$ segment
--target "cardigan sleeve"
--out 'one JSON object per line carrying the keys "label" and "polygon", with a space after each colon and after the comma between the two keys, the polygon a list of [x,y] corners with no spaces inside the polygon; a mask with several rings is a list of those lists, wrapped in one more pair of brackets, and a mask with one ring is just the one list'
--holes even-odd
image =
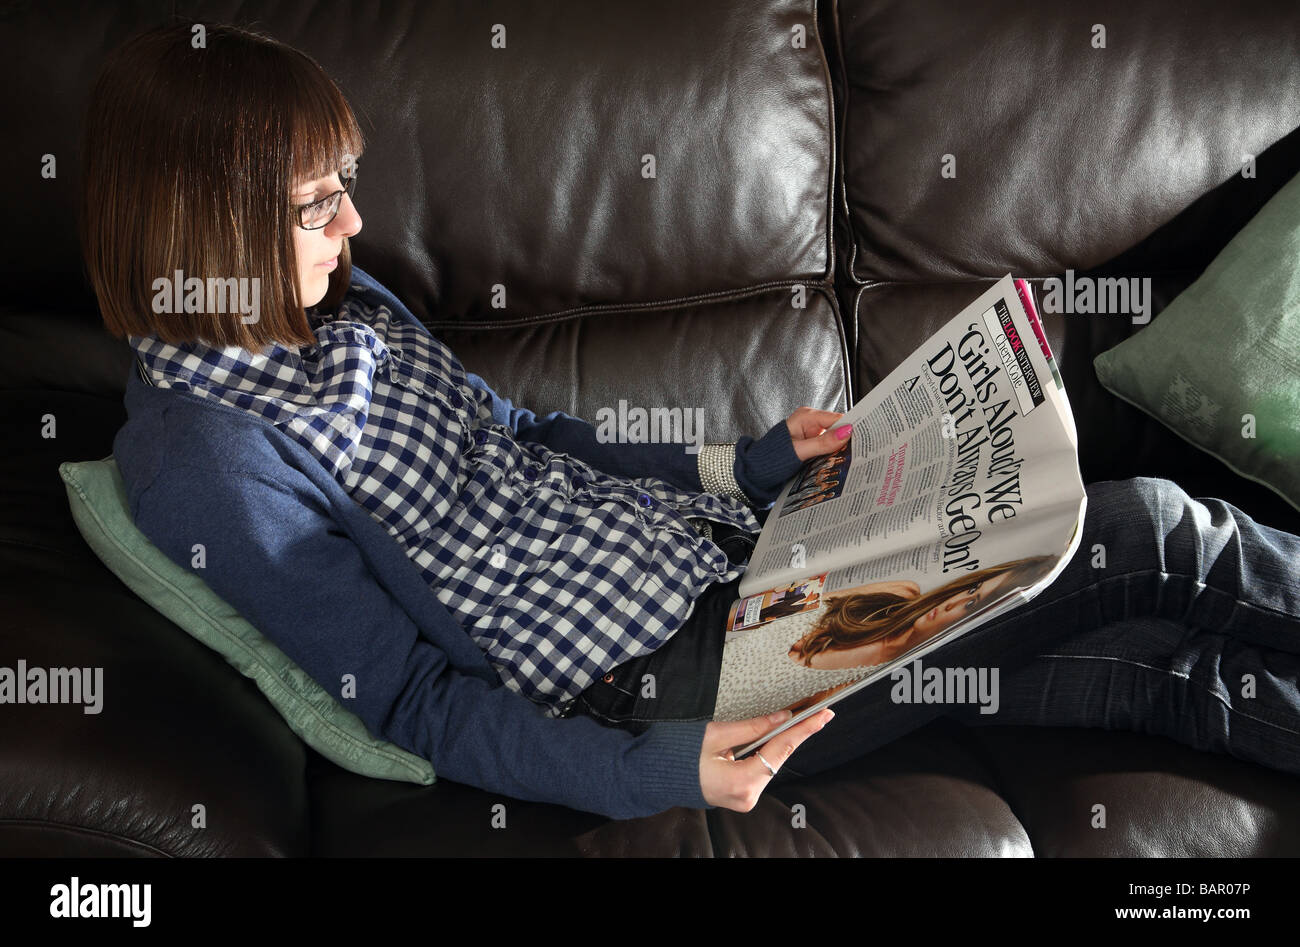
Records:
{"label": "cardigan sleeve", "polygon": [[[555,718],[503,684],[458,671],[370,569],[359,547],[330,514],[328,497],[292,467],[283,468],[284,480],[253,471],[212,470],[194,465],[166,466],[140,494],[136,512],[137,526],[172,560],[190,569],[193,544],[206,546],[203,580],[346,708],[357,714],[370,732],[429,760],[439,776],[518,799],[559,804],[620,819],[645,816],[679,805],[707,808],[699,782],[699,760],[706,721],[656,723],[640,735],[605,726],[588,717]],[[435,600],[444,631],[465,634],[451,614]],[[344,679],[353,683],[355,697],[341,695]]]}
{"label": "cardigan sleeve", "polygon": [[[510,428],[517,439],[539,443],[555,451],[569,454],[603,472],[631,478],[653,476],[692,492],[703,492],[697,453],[688,453],[682,443],[633,443],[601,442],[593,425],[586,421],[557,410],[541,417],[494,392],[479,375],[467,372],[468,382],[488,395],[494,421]],[[784,420],[774,425],[760,440],[745,435],[736,442],[735,478],[753,506],[763,508],[771,505],[786,482],[797,473],[803,462],[796,455],[787,425]]]}

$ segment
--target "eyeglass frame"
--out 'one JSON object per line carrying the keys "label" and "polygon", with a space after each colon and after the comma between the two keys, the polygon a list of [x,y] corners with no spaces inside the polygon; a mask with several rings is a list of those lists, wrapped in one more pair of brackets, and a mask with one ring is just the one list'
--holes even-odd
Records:
{"label": "eyeglass frame", "polygon": [[[330,224],[336,218],[342,203],[342,195],[346,193],[351,198],[355,192],[358,176],[355,171],[349,178],[340,176],[340,180],[344,183],[344,187],[317,200],[301,204],[293,205],[297,213],[297,225],[302,229],[309,232],[322,229]],[[335,200],[335,206],[329,217],[317,226],[308,227],[303,222],[303,214],[309,208],[318,205],[322,205],[331,200]]]}

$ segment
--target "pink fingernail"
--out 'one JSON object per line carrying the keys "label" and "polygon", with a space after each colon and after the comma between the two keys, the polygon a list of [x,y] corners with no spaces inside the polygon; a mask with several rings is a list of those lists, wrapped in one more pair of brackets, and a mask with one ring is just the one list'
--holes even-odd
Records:
{"label": "pink fingernail", "polygon": [[844,425],[834,430],[837,439],[842,440],[849,436],[852,429],[851,425]]}

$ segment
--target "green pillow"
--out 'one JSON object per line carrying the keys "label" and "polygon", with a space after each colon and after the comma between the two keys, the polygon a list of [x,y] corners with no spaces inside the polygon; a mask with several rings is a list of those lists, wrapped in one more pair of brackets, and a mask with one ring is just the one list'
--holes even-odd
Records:
{"label": "green pillow", "polygon": [[1212,454],[1241,476],[1268,486],[1300,510],[1300,178],[1290,180],[1230,242],[1199,277],[1145,328],[1093,360],[1099,381],[1114,394],[1153,416],[1192,444]]}
{"label": "green pillow", "polygon": [[431,763],[394,744],[372,737],[359,717],[350,712],[233,609],[192,572],[173,563],[136,528],[130,516],[125,486],[113,456],[101,460],[60,464],[59,470],[67,489],[73,517],[86,542],[107,567],[148,604],[221,656],[242,674],[252,679],[294,732],[310,746],[342,768],[367,776],[429,785],[436,780]]}

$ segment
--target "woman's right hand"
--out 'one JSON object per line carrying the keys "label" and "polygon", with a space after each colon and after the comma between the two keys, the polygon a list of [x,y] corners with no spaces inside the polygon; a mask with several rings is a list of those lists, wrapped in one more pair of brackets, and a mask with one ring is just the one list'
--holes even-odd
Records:
{"label": "woman's right hand", "polygon": [[700,763],[700,780],[703,797],[711,805],[742,812],[751,812],[773,775],[759,758],[760,753],[775,770],[779,771],[798,746],[832,719],[834,712],[827,708],[775,736],[744,760],[735,761],[733,748],[745,746],[790,718],[790,712],[785,710],[766,716],[731,722],[710,722],[705,730]]}

